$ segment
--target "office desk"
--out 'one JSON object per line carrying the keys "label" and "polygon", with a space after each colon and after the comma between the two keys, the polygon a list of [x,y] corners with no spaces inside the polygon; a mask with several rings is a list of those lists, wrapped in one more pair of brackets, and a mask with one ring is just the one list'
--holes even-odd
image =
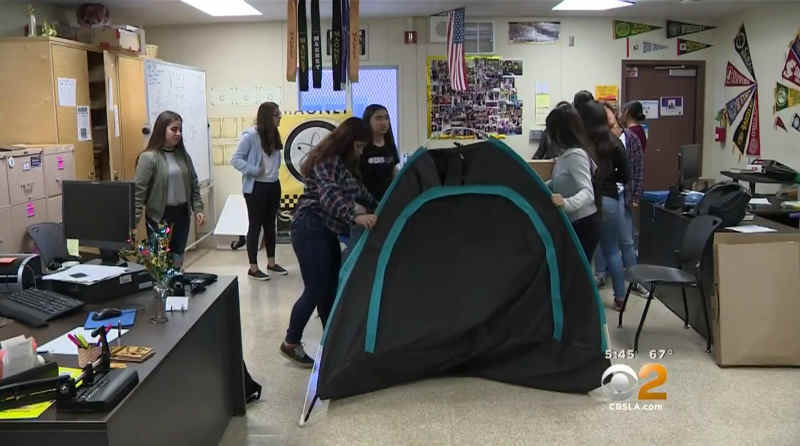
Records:
{"label": "office desk", "polygon": [[[54,404],[38,419],[0,421],[0,444],[41,446],[90,445],[124,446],[129,445],[217,445],[232,416],[245,414],[245,399],[238,286],[237,278],[220,277],[218,281],[190,299],[188,312],[168,312],[169,322],[161,325],[150,324],[153,296],[151,290],[96,305],[87,305],[84,310],[51,322],[48,327],[36,329],[14,322],[0,329],[0,338],[4,339],[21,334],[34,336],[40,345],[84,323],[88,311],[104,307],[138,308],[134,328],[121,338],[124,344],[154,347],[155,354],[143,363],[128,363],[128,367],[137,370],[140,382],[115,409],[107,413],[80,414],[57,411]],[[77,367],[77,356],[54,355],[51,359],[63,366]]]}
{"label": "office desk", "polygon": [[765,175],[756,173],[745,173],[726,171],[722,171],[719,173],[736,181],[743,181],[749,183],[750,192],[754,197],[756,194],[756,184],[787,184],[786,182],[773,179]]}
{"label": "office desk", "polygon": [[[639,263],[660,265],[675,266],[674,250],[679,249],[690,218],[677,211],[669,210],[642,200],[640,218]],[[716,301],[713,247],[710,243],[703,254],[703,267],[700,276],[708,302],[709,317],[713,317]],[[703,309],[699,292],[692,288],[687,288],[687,301],[689,309],[689,322],[693,329],[703,337],[707,336],[706,324],[703,318]],[[683,321],[684,309],[680,287],[663,286],[656,290],[656,297]],[[800,233],[795,229],[755,215],[753,221],[743,223],[763,226],[775,229],[776,233],[769,234],[776,239],[800,239]],[[763,238],[764,234],[741,234],[727,230],[721,230],[724,235],[745,238],[755,236]]]}

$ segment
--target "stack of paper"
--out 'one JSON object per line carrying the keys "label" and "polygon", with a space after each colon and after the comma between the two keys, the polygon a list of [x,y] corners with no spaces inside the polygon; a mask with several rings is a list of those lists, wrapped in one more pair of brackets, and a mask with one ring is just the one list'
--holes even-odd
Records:
{"label": "stack of paper", "polygon": [[50,280],[88,285],[112,278],[118,277],[125,273],[127,269],[123,267],[85,264],[80,264],[63,271],[57,273],[44,276],[43,279]]}

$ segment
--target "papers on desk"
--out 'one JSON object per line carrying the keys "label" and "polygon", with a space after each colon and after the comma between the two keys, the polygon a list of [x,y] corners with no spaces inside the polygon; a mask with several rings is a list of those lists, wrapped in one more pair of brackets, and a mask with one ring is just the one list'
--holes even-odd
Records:
{"label": "papers on desk", "polygon": [[[99,336],[93,338],[91,335],[92,330],[85,329],[82,327],[76,327],[76,328],[38,347],[37,352],[40,353],[47,352],[51,354],[76,355],[78,354],[76,345],[71,342],[66,335],[70,334],[76,336],[80,334],[90,343],[95,343],[99,342]],[[117,330],[113,328],[106,335],[108,343],[110,343],[117,338]],[[122,336],[130,330],[122,329]]]}
{"label": "papers on desk", "polygon": [[750,206],[751,205],[756,205],[771,206],[771,204],[768,199],[764,198],[754,198],[749,201]]}
{"label": "papers on desk", "polygon": [[[47,401],[29,405],[0,411],[0,420],[28,419],[37,418],[43,413],[52,405],[54,401]],[[80,375],[82,371],[81,369],[73,368],[59,367],[59,375],[70,374],[73,378]]]}
{"label": "papers on desk", "polygon": [[47,275],[42,278],[45,280],[52,280],[86,285],[90,285],[108,279],[118,277],[125,273],[127,269],[123,267],[85,264],[80,264],[54,274]]}
{"label": "papers on desk", "polygon": [[800,201],[785,201],[781,203],[782,208],[783,207],[795,209],[800,209]]}
{"label": "papers on desk", "polygon": [[764,233],[777,232],[776,230],[771,228],[755,225],[744,225],[731,227],[726,228],[737,232],[744,233]]}

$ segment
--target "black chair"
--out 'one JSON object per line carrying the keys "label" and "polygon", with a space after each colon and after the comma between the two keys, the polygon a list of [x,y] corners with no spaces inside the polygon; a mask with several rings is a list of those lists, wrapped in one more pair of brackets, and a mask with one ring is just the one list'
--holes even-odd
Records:
{"label": "black chair", "polygon": [[622,309],[619,314],[619,323],[617,327],[621,328],[624,311],[634,283],[649,283],[649,293],[635,337],[634,351],[638,352],[639,337],[657,285],[681,286],[685,311],[685,323],[684,328],[689,328],[689,316],[686,295],[686,286],[698,288],[702,300],[705,319],[708,334],[706,351],[711,352],[712,337],[708,314],[707,303],[701,280],[702,259],[704,251],[715,231],[721,225],[722,219],[707,214],[693,218],[688,226],[679,251],[675,251],[678,268],[673,267],[641,264],[631,267],[627,272],[627,277],[631,282],[626,294]]}

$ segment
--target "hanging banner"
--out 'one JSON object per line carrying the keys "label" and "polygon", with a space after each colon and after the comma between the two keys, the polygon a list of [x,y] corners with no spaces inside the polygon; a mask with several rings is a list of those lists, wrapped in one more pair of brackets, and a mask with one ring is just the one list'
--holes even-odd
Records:
{"label": "hanging banner", "polygon": [[633,52],[641,52],[645,54],[658,51],[664,50],[668,48],[668,46],[646,41],[641,42],[633,44]]}
{"label": "hanging banner", "polygon": [[744,62],[754,81],[757,81],[750,52],[749,45],[744,24],[742,24],[734,40],[735,49]]}
{"label": "hanging banner", "polygon": [[349,0],[341,0],[342,6],[342,16],[341,39],[342,39],[341,46],[341,80],[342,84],[346,84],[348,76],[349,66],[348,57],[349,59]]}
{"label": "hanging banner", "polygon": [[800,131],[800,114],[799,116],[796,112],[795,114],[792,122],[792,126],[795,130]]}
{"label": "hanging banner", "polygon": [[793,89],[779,83],[777,83],[775,90],[775,112],[780,111],[795,106],[800,105],[800,90]]}
{"label": "hanging banner", "polygon": [[678,56],[684,55],[705,49],[710,47],[713,45],[700,42],[682,39],[677,39],[678,44],[677,47],[677,52]]}
{"label": "hanging banner", "polygon": [[740,153],[744,154],[745,152],[748,141],[749,131],[753,115],[754,103],[756,102],[751,100],[748,106],[743,118],[735,132],[733,141],[735,146],[739,149]]}
{"label": "hanging banner", "polygon": [[332,14],[332,18],[331,31],[332,37],[331,41],[332,45],[332,66],[333,88],[334,91],[338,91],[342,90],[341,68],[342,56],[342,50],[341,46],[342,42],[341,36],[342,22],[341,11],[342,13],[342,0],[333,0],[332,5],[333,9]]}
{"label": "hanging banner", "polygon": [[749,141],[747,148],[747,155],[752,156],[760,156],[760,128],[759,111],[758,94],[757,90],[754,94],[752,102],[753,109],[752,116],[752,122]]}
{"label": "hanging banner", "polygon": [[788,130],[785,124],[780,116],[777,116],[774,125],[776,129],[778,128],[783,129],[783,130],[788,132]]}
{"label": "hanging banner", "polygon": [[615,20],[613,23],[613,33],[615,39],[620,39],[660,29],[663,27],[646,24]]}
{"label": "hanging banner", "polygon": [[320,24],[320,13],[319,0],[311,0],[311,13],[312,35],[312,68],[313,88],[317,89],[321,88],[322,74],[322,52]]}
{"label": "hanging banner", "polygon": [[754,81],[748,78],[744,75],[730,62],[728,62],[726,73],[725,87],[742,86],[749,86],[754,84]]}
{"label": "hanging banner", "polygon": [[359,0],[350,0],[350,17],[349,22],[350,26],[349,47],[349,54],[350,54],[348,70],[349,78],[351,82],[359,82],[360,55],[361,51],[360,44],[359,11]]}
{"label": "hanging banner", "polygon": [[750,97],[753,92],[757,88],[754,86],[741,93],[733,99],[726,104],[726,108],[728,117],[731,122],[735,121],[743,108],[745,104]]}
{"label": "hanging banner", "polygon": [[290,82],[296,82],[297,72],[297,42],[298,38],[297,33],[297,23],[298,11],[297,0],[288,0],[287,23],[287,67],[286,80]]}
{"label": "hanging banner", "polygon": [[717,28],[713,26],[708,26],[668,20],[666,30],[667,38],[672,38],[704,31]]}
{"label": "hanging banner", "polygon": [[298,0],[298,33],[299,71],[299,87],[300,91],[308,91],[308,40],[307,25],[306,4],[306,0]]}
{"label": "hanging banner", "polygon": [[800,55],[795,52],[793,48],[790,48],[788,52],[787,58],[783,68],[782,74],[782,78],[800,87]]}
{"label": "hanging banner", "polygon": [[791,48],[799,58],[800,56],[800,34],[798,34],[798,35],[792,44]]}

